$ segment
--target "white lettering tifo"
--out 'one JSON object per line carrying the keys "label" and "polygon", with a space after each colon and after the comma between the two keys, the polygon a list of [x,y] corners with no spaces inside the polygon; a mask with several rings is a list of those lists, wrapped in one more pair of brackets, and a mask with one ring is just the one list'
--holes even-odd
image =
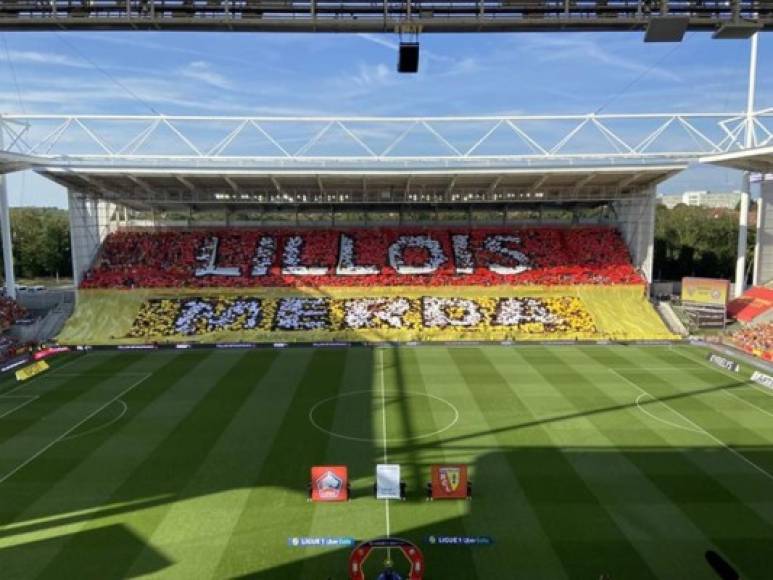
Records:
{"label": "white lettering tifo", "polygon": [[[444,253],[441,245],[439,241],[426,235],[419,235],[415,236],[402,236],[390,245],[388,252],[390,265],[398,274],[409,275],[425,275],[434,273],[440,266],[447,262],[447,258]],[[427,256],[423,264],[410,265],[405,262],[405,250],[409,248],[414,248],[426,251]]]}
{"label": "white lettering tifo", "polygon": [[424,330],[434,332],[446,329],[455,329],[466,332],[496,332],[501,339],[510,331],[529,334],[564,332],[591,334],[597,332],[592,317],[578,298],[569,296],[545,298],[523,297],[416,297],[386,296],[346,298],[314,297],[290,297],[280,298],[237,296],[150,299],[141,306],[127,337],[186,336],[226,331],[319,331],[374,330],[379,332],[398,331],[420,332]]}
{"label": "white lettering tifo", "polygon": [[[515,275],[529,270],[531,266],[526,255],[516,248],[520,245],[520,237],[512,235],[489,235],[475,243],[468,234],[455,234],[445,241],[450,241],[450,248],[446,250],[440,240],[432,235],[401,235],[385,248],[385,263],[399,275],[413,276],[433,274],[450,261],[447,251],[453,255],[453,272],[458,275],[472,275],[478,265],[500,275]],[[383,267],[374,264],[358,263],[358,242],[355,236],[340,233],[337,260],[327,265],[304,263],[305,241],[303,235],[293,235],[284,238],[281,245],[281,236],[263,235],[259,237],[251,259],[240,258],[245,264],[228,264],[228,257],[222,258],[221,239],[215,235],[206,239],[196,254],[196,261],[200,264],[195,270],[195,277],[239,277],[243,276],[260,277],[269,275],[276,261],[278,248],[282,245],[278,269],[284,276],[327,276],[332,269],[338,276],[373,276],[382,274]],[[409,250],[415,250],[411,259],[406,259]]]}

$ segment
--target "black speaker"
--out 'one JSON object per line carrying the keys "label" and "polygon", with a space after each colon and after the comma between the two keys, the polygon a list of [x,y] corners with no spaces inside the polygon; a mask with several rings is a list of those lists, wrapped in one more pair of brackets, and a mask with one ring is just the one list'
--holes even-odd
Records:
{"label": "black speaker", "polygon": [[418,73],[419,57],[419,42],[400,42],[399,49],[398,72],[401,73]]}

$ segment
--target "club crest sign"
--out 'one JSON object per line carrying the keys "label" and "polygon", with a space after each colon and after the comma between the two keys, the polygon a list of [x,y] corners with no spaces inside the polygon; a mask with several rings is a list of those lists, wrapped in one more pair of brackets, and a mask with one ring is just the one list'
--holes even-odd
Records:
{"label": "club crest sign", "polygon": [[454,492],[459,488],[461,477],[461,467],[439,467],[439,476],[440,484],[444,492],[449,494]]}
{"label": "club crest sign", "polygon": [[333,501],[346,501],[348,498],[347,486],[348,480],[347,466],[315,466],[311,468],[311,497],[312,501],[330,502]]}
{"label": "club crest sign", "polygon": [[459,464],[455,465],[434,465],[431,467],[432,481],[432,499],[463,499],[467,498],[468,469],[467,465]]}

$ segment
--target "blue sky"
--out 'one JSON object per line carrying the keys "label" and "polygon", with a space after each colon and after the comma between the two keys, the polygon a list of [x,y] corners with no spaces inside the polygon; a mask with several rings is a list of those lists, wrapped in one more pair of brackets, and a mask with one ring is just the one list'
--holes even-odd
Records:
{"label": "blue sky", "polygon": [[[690,33],[682,44],[643,44],[642,33],[609,33],[424,35],[421,39],[421,66],[419,75],[398,75],[395,71],[397,38],[393,35],[341,35],[166,33],[3,33],[0,43],[0,112],[148,114],[154,110],[165,114],[356,115],[457,115],[643,112],[740,111],[745,108],[749,41],[713,41],[707,33]],[[9,181],[12,205],[66,205],[63,191],[33,175],[15,175]],[[691,170],[661,187],[666,193],[698,188],[722,190],[740,187],[740,173],[704,168]],[[757,108],[773,106],[773,37],[760,34]]]}

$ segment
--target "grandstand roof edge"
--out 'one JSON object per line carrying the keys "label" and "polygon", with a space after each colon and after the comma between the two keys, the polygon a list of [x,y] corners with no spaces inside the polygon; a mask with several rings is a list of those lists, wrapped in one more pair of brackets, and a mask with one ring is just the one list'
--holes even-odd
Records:
{"label": "grandstand roof edge", "polygon": [[703,157],[699,159],[700,163],[705,164],[710,164],[739,170],[757,172],[768,173],[773,172],[773,146],[759,147],[752,149]]}
{"label": "grandstand roof edge", "polygon": [[330,176],[394,176],[425,175],[450,176],[455,175],[529,175],[602,173],[625,174],[656,173],[674,173],[687,169],[688,163],[680,163],[583,165],[507,167],[483,167],[479,168],[461,167],[431,168],[347,169],[331,169],[323,167],[305,168],[293,168],[273,167],[255,168],[162,166],[158,167],[138,166],[72,166],[44,165],[34,169],[43,174],[84,174],[161,176],[165,175],[238,176]]}
{"label": "grandstand roof edge", "polygon": [[282,169],[278,168],[246,169],[178,167],[96,167],[60,166],[35,168],[38,173],[76,193],[129,205],[152,207],[213,205],[232,206],[288,204],[292,205],[355,204],[437,204],[482,203],[486,204],[602,202],[634,196],[653,191],[654,186],[685,168],[683,163],[660,164],[501,168],[468,168],[364,170],[332,170],[321,168]]}

